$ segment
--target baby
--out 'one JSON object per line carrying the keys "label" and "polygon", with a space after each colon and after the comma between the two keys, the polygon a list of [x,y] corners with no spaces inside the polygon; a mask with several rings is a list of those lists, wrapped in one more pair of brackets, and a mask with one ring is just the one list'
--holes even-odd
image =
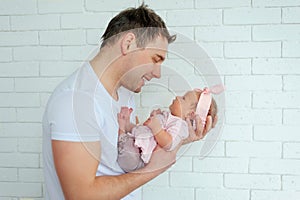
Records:
{"label": "baby", "polygon": [[211,115],[213,124],[217,121],[217,106],[215,100],[211,97],[211,93],[219,93],[223,90],[215,86],[211,89],[206,88],[202,90],[198,89],[186,92],[183,96],[177,96],[169,107],[169,111],[162,111],[159,109],[152,111],[149,118],[141,125],[135,125],[130,122],[130,115],[133,109],[125,107],[122,107],[120,113],[118,113],[119,132],[118,145],[118,162],[121,168],[126,172],[133,171],[142,167],[149,162],[152,153],[155,147],[158,145],[168,151],[172,151],[180,142],[189,136],[188,125],[185,119],[187,118],[194,119],[196,114],[198,114],[201,120],[203,126],[204,126],[207,115]]}

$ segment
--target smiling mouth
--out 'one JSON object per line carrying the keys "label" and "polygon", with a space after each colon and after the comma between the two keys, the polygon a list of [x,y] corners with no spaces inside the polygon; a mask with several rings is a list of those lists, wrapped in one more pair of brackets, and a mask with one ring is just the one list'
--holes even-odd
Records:
{"label": "smiling mouth", "polygon": [[147,84],[147,81],[148,83],[151,79],[144,77],[142,77],[143,83],[143,85]]}
{"label": "smiling mouth", "polygon": [[144,86],[148,81],[145,77],[142,77],[141,81],[141,85],[138,87],[140,88]]}

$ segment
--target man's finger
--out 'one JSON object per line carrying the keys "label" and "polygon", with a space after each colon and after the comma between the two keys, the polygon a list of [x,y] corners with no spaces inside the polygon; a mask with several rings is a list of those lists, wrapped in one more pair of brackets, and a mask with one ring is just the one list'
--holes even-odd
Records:
{"label": "man's finger", "polygon": [[218,120],[218,116],[216,115],[214,118],[212,126],[213,129],[216,125]]}
{"label": "man's finger", "polygon": [[186,121],[188,125],[188,127],[192,127],[191,120],[189,117],[186,117]]}
{"label": "man's finger", "polygon": [[198,138],[199,136],[200,140],[203,136],[202,136],[204,128],[203,127],[202,121],[201,120],[199,116],[200,115],[196,115],[195,119],[196,121],[196,128],[195,132],[197,133],[195,133]]}
{"label": "man's finger", "polygon": [[211,130],[212,126],[212,117],[209,115],[208,117],[207,115],[205,128],[203,133],[203,137]]}

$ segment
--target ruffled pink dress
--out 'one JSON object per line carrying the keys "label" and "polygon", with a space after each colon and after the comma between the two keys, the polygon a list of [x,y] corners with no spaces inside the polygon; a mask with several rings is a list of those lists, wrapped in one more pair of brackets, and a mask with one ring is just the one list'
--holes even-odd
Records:
{"label": "ruffled pink dress", "polygon": [[[157,114],[157,118],[158,118],[161,124],[163,129],[167,131],[172,137],[172,143],[170,146],[169,151],[172,151],[182,140],[187,138],[189,134],[188,130],[188,126],[186,122],[182,119],[178,117],[173,115],[169,112],[163,110],[162,114]],[[153,135],[150,128],[149,127],[142,125],[133,128],[131,135],[135,138],[135,143],[134,141],[135,146],[140,148],[141,150],[141,156],[142,160],[146,163],[148,163],[151,157],[153,151],[157,144]]]}

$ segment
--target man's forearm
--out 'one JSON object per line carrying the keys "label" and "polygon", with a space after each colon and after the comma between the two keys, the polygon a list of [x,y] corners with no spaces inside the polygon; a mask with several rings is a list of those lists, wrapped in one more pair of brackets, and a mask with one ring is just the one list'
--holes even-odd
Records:
{"label": "man's forearm", "polygon": [[87,200],[93,199],[102,200],[100,199],[109,200],[119,200],[133,191],[159,175],[169,168],[169,167],[175,163],[176,153],[180,147],[180,145],[178,145],[175,150],[171,151],[166,151],[162,149],[158,148],[153,152],[150,162],[143,168],[137,170],[133,172],[128,173],[116,176],[100,176],[95,178],[92,182],[91,187],[88,189],[89,193],[82,193],[84,198],[84,194],[90,194],[85,198],[81,199],[89,199]]}
{"label": "man's forearm", "polygon": [[[96,172],[100,162],[96,158],[100,157],[100,142],[89,142],[85,143],[85,147],[82,143],[53,140],[52,143],[53,155],[56,171],[66,200],[91,200],[95,199],[99,200],[103,199],[108,200],[120,199],[127,195],[131,192],[157,176],[174,164],[177,150],[168,152],[161,149],[157,149],[152,154],[150,162],[144,167],[131,173],[114,176],[103,176],[95,177]],[[90,151],[86,151],[89,146],[89,150],[93,150],[93,155]]]}
{"label": "man's forearm", "polygon": [[154,178],[162,172],[158,171],[148,172],[137,171],[135,172],[129,173],[116,176],[100,176],[96,177],[90,187],[84,192],[82,191],[80,199],[85,199],[90,200],[94,199],[101,200],[119,200],[146,183]]}

